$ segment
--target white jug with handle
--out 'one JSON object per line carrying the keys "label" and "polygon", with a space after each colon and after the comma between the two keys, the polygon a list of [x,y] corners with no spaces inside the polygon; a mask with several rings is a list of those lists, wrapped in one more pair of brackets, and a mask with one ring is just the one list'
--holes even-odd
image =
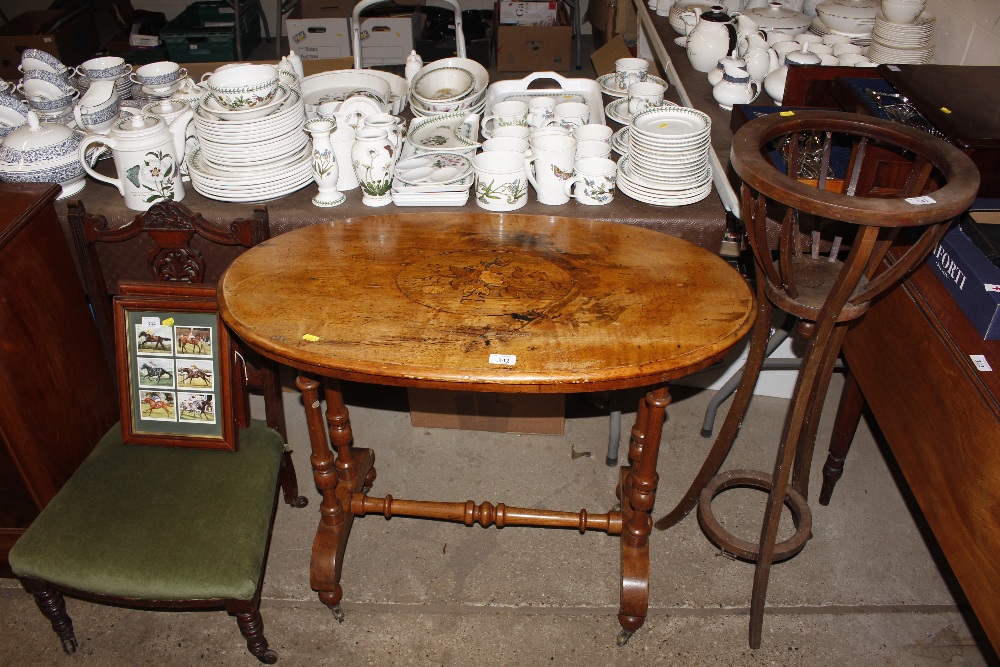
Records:
{"label": "white jug with handle", "polygon": [[[184,137],[186,125],[193,119],[193,112],[189,109],[169,124],[160,116],[142,113],[118,120],[111,128],[108,136],[92,135],[84,138],[79,147],[79,154],[86,170],[94,179],[114,185],[123,197],[128,208],[139,211],[145,211],[155,204],[167,201],[181,201],[184,195],[181,172],[181,165],[184,155]],[[111,147],[118,178],[110,178],[93,170],[83,159],[90,144],[102,144]]]}
{"label": "white jug with handle", "polygon": [[[710,10],[701,13],[696,24],[687,36],[686,49],[689,61],[695,70],[706,73],[715,68],[721,59],[732,54],[736,46],[737,33],[731,17],[726,13],[721,6],[713,6]],[[682,16],[687,24],[689,19]]]}

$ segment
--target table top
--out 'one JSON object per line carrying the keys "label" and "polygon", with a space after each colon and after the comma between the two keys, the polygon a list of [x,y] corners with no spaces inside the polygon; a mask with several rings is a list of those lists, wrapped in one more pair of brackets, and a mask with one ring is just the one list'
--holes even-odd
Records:
{"label": "table top", "polygon": [[506,392],[580,392],[650,385],[686,375],[716,361],[751,328],[755,301],[744,279],[717,255],[680,239],[641,228],[595,220],[527,215],[450,212],[365,216],[312,225],[273,238],[236,258],[218,285],[222,316],[241,339],[263,354],[298,369],[343,379],[382,384]]}

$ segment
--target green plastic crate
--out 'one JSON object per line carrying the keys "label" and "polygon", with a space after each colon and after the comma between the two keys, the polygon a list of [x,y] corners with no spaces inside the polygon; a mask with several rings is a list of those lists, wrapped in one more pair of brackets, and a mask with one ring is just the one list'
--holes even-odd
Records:
{"label": "green plastic crate", "polygon": [[[212,62],[237,60],[234,23],[235,13],[228,3],[221,1],[199,1],[191,4],[179,15],[161,29],[160,36],[168,51],[171,59],[177,62]],[[261,9],[258,1],[241,0],[240,33],[243,58],[248,59],[251,53],[261,42]]]}

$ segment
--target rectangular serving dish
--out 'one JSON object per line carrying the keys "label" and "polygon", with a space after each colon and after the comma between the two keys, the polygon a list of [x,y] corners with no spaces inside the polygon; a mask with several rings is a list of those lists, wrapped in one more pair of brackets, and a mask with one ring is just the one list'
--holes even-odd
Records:
{"label": "rectangular serving dish", "polygon": [[[595,80],[578,78],[568,79],[555,72],[535,72],[521,79],[500,81],[490,83],[487,95],[486,114],[497,103],[510,99],[517,99],[526,101],[532,97],[545,96],[554,97],[558,102],[571,101],[580,101],[586,103],[590,109],[590,123],[606,124],[603,98],[599,84]],[[549,80],[555,83],[557,87],[547,88],[528,88],[533,82]]]}

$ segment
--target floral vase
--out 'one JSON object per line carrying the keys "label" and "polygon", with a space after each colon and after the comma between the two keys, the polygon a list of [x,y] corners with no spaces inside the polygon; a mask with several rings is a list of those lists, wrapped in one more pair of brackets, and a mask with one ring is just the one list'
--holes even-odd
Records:
{"label": "floral vase", "polygon": [[336,128],[335,121],[324,119],[311,119],[304,124],[304,130],[311,135],[313,148],[312,153],[312,166],[313,176],[318,188],[318,194],[311,200],[314,205],[320,207],[331,207],[339,205],[346,200],[346,196],[338,190],[339,166],[330,139],[331,134]]}
{"label": "floral vase", "polygon": [[363,193],[362,204],[375,207],[391,204],[391,187],[396,151],[384,128],[365,128],[356,132],[354,145],[352,149],[352,165]]}

